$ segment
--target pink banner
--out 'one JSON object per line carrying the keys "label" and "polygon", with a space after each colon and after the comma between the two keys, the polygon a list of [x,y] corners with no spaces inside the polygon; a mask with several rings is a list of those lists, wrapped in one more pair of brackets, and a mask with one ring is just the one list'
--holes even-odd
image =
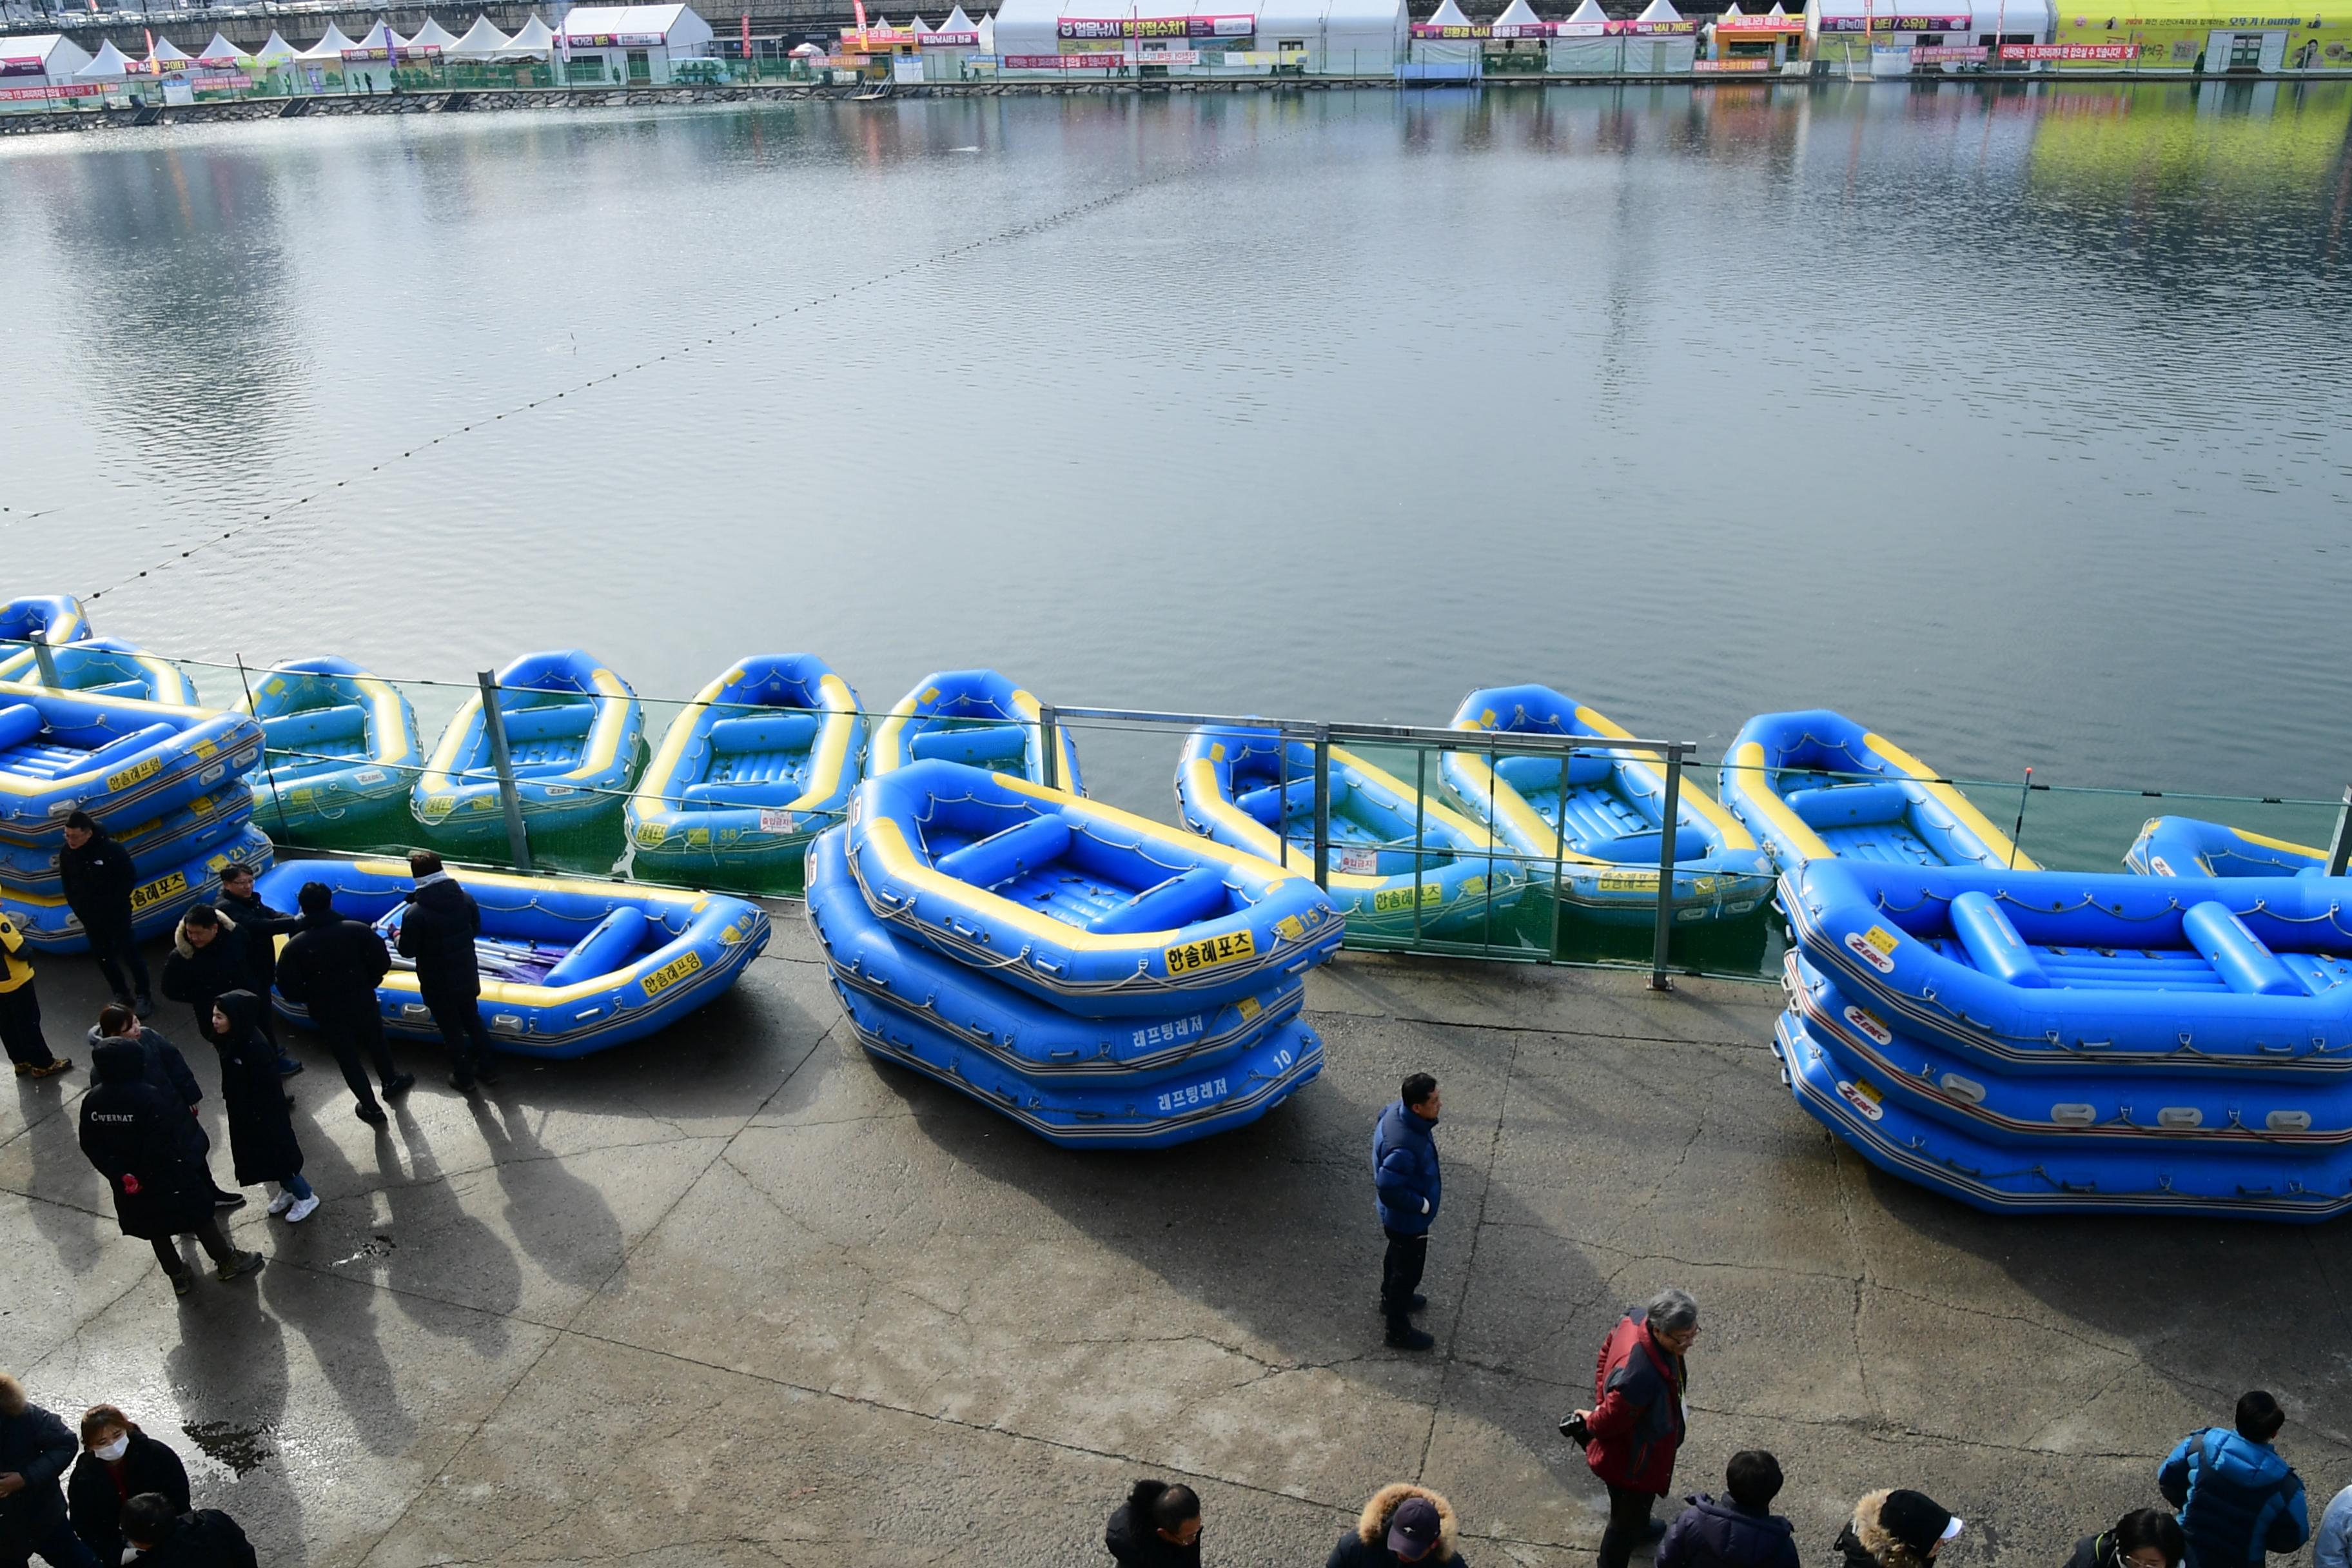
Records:
{"label": "pink banner", "polygon": [[1801,35],[1805,26],[1801,17],[1743,16],[1718,19],[1715,24],[1717,34]]}
{"label": "pink banner", "polygon": [[1255,32],[1255,16],[1226,14],[1183,16],[1095,18],[1066,16],[1057,19],[1057,37],[1073,40],[1138,38],[1192,38],[1248,37]]}
{"label": "pink banner", "polygon": [[1968,33],[1973,25],[1969,15],[1907,15],[1890,13],[1868,17],[1857,16],[1823,17],[1821,22],[1821,31],[1825,33],[1895,32],[1934,33],[1954,32]]}
{"label": "pink banner", "polygon": [[1646,22],[1635,21],[1611,21],[1605,24],[1606,33],[1612,36],[1662,36],[1696,34],[1696,23],[1689,20]]}
{"label": "pink banner", "polygon": [[2137,44],[2090,45],[2079,44],[2005,44],[2000,47],[2000,58],[2004,60],[2035,61],[2049,60],[2079,60],[2121,62],[2136,59],[2141,51]]}
{"label": "pink banner", "polygon": [[21,101],[37,100],[51,100],[82,96],[103,96],[105,89],[98,83],[70,83],[43,87],[19,87],[0,89],[0,101]]}
{"label": "pink banner", "polygon": [[931,47],[977,47],[980,41],[978,31],[955,31],[918,34],[917,38],[918,46]]}

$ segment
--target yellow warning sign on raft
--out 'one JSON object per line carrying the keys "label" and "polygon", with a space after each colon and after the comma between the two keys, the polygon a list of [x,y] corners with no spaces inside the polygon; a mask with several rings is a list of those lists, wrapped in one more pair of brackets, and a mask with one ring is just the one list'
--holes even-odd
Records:
{"label": "yellow warning sign on raft", "polygon": [[1168,947],[1163,953],[1166,973],[1171,976],[1197,973],[1203,970],[1255,957],[1254,940],[1251,931],[1244,930]]}
{"label": "yellow warning sign on raft", "polygon": [[106,789],[110,792],[121,790],[151,777],[161,770],[163,763],[160,758],[149,757],[125,769],[109,775],[106,781]]}
{"label": "yellow warning sign on raft", "polygon": [[639,983],[648,999],[679,981],[699,971],[704,965],[699,952],[690,951],[647,974]]}

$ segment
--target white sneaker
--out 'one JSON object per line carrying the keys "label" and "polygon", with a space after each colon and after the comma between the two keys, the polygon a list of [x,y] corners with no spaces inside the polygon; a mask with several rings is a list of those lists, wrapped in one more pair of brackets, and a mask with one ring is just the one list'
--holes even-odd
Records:
{"label": "white sneaker", "polygon": [[299,1223],[307,1218],[319,1208],[321,1200],[315,1194],[295,1203],[286,1211],[285,1217],[290,1223]]}
{"label": "white sneaker", "polygon": [[280,1189],[271,1200],[266,1212],[272,1215],[284,1214],[297,1203],[291,1192]]}

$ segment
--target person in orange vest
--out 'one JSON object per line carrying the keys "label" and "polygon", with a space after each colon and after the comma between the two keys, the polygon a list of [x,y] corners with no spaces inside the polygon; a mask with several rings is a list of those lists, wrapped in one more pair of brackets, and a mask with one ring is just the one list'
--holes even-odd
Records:
{"label": "person in orange vest", "polygon": [[71,1060],[53,1055],[46,1041],[35,985],[35,973],[25,936],[5,914],[0,914],[0,1038],[18,1077],[47,1078],[71,1069]]}

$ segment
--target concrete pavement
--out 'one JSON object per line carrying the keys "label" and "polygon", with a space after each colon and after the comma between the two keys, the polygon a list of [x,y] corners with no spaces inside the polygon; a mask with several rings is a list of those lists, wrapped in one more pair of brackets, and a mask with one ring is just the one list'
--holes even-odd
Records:
{"label": "concrete pavement", "polygon": [[[795,907],[781,906],[775,942],[734,994],[660,1038],[576,1063],[511,1068],[499,1091],[470,1104],[445,1088],[430,1051],[402,1047],[421,1085],[382,1134],[355,1121],[330,1058],[299,1032],[298,1123],[324,1206],[299,1228],[244,1209],[232,1234],[273,1259],[259,1278],[175,1300],[144,1244],[122,1237],[74,1139],[99,987],[86,958],[41,962],[43,1005],[79,1070],[0,1096],[0,1363],[62,1414],[112,1400],[189,1458],[198,1500],[244,1521],[268,1563],[1096,1563],[1103,1519],[1134,1475],[1182,1476],[1204,1495],[1208,1563],[1315,1565],[1370,1489],[1415,1478],[1454,1499],[1476,1563],[1576,1564],[1598,1541],[1602,1495],[1553,1424],[1589,1395],[1593,1349],[1618,1310],[1665,1283],[1691,1289],[1704,1311],[1679,1491],[1717,1488],[1727,1454],[1755,1444],[1780,1456],[1806,1560],[1821,1562],[1853,1497],[1877,1485],[1918,1485],[1970,1521],[1952,1564],[2057,1563],[2078,1535],[2155,1499],[2156,1459],[2252,1385],[2280,1393],[2315,1509],[2352,1475],[2343,1233],[2148,1219],[1995,1221],[1876,1175],[1794,1108],[1766,1047],[1777,992],[1697,981],[1658,997],[1630,974],[1346,957],[1312,981],[1309,1015],[1329,1047],[1325,1077],[1253,1129],[1160,1154],[1063,1153],[930,1082],[869,1061],[848,1037]],[[1381,1346],[1367,1141],[1376,1111],[1415,1068],[1443,1081],[1447,1192],[1426,1282],[1437,1353],[1404,1356]],[[217,1071],[179,1007],[158,1015],[210,1088]]]}

